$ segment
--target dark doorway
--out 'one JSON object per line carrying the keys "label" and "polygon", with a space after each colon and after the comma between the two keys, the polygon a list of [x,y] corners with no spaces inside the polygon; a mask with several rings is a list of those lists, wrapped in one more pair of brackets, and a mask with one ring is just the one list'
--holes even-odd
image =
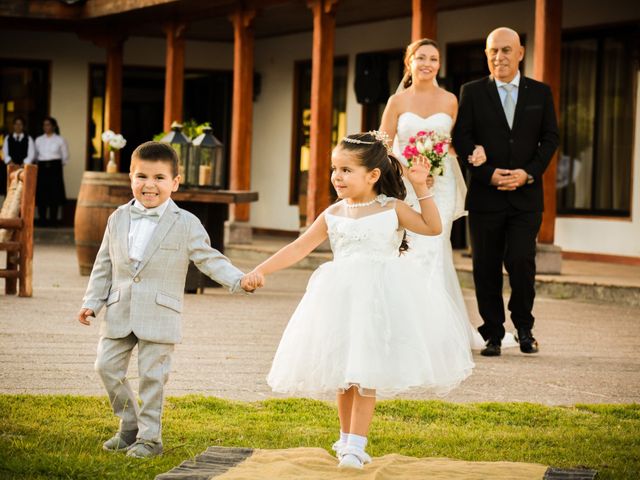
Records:
{"label": "dark doorway", "polygon": [[[447,82],[450,91],[460,98],[460,90],[463,84],[483,77],[488,74],[487,60],[484,52],[485,44],[485,40],[479,40],[470,42],[447,44],[446,48]],[[453,223],[451,235],[451,241],[453,249],[464,249],[468,247],[468,233],[466,217],[461,217]],[[466,170],[462,170],[466,175]],[[463,168],[462,160],[460,159]]]}
{"label": "dark doorway", "polygon": [[402,78],[404,69],[403,59],[404,53],[402,50],[390,50],[392,51],[372,52],[368,52],[362,55],[375,55],[383,58],[386,64],[384,68],[386,78],[383,79],[384,85],[382,88],[386,89],[387,95],[383,98],[379,98],[372,102],[362,102],[361,131],[377,130],[380,126],[382,115],[389,96],[395,92]]}
{"label": "dark doorway", "polygon": [[[128,142],[121,152],[120,172],[128,172],[132,152],[141,143],[151,140],[163,132],[165,73],[164,68],[146,67],[123,67],[122,133]],[[214,135],[227,147],[230,143],[231,106],[232,92],[232,72],[212,70],[185,70],[183,118],[198,123],[210,122]],[[100,137],[103,131],[104,79],[105,65],[91,66],[90,119],[89,134],[91,147],[86,169],[95,170],[102,170],[103,147]],[[228,163],[228,148],[225,148],[225,172],[229,172]],[[225,181],[225,187],[228,187],[228,177]]]}
{"label": "dark doorway", "polygon": [[43,61],[0,59],[0,132],[4,135],[13,131],[13,122],[16,117],[24,117],[26,120],[25,131],[34,138],[42,133],[43,118],[49,114],[49,73],[50,67],[49,62]]}

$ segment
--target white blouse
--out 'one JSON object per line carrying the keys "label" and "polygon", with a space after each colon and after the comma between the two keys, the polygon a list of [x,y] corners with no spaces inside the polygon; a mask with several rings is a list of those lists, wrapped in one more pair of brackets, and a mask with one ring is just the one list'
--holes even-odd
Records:
{"label": "white blouse", "polygon": [[40,162],[52,160],[61,159],[64,166],[69,162],[69,155],[67,143],[65,139],[57,134],[52,134],[50,137],[44,134],[36,138],[35,144],[37,159]]}

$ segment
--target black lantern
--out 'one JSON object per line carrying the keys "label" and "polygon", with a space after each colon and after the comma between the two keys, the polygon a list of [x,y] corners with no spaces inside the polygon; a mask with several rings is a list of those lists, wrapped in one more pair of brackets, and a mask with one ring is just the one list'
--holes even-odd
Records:
{"label": "black lantern", "polygon": [[171,127],[171,131],[160,140],[163,143],[169,143],[177,153],[180,178],[180,184],[189,184],[190,180],[189,175],[190,153],[191,141],[182,132],[183,127],[181,124],[174,122]]}
{"label": "black lantern", "polygon": [[193,147],[192,150],[191,163],[192,167],[197,174],[197,178],[191,183],[198,186],[205,187],[211,187],[220,189],[224,187],[224,149],[223,145],[212,133],[211,127],[207,126],[202,129],[203,133],[194,139],[192,143]]}

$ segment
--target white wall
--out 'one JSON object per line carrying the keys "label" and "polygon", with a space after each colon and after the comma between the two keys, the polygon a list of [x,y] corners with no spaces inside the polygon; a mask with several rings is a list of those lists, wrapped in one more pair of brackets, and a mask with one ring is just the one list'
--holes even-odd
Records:
{"label": "white wall", "polygon": [[[86,162],[87,141],[89,78],[89,63],[106,63],[106,51],[90,42],[70,33],[32,32],[1,30],[0,35],[0,58],[45,60],[51,62],[50,79],[50,114],[58,120],[62,134],[67,140],[70,150],[71,161],[64,169],[66,193],[69,198],[76,198],[78,193]],[[224,69],[231,70],[233,66],[233,45],[224,43],[198,42],[186,42],[185,67],[192,68]],[[126,41],[124,48],[124,64],[139,66],[165,66],[165,41],[160,39],[133,37]],[[32,131],[40,131],[39,126],[29,126]]]}

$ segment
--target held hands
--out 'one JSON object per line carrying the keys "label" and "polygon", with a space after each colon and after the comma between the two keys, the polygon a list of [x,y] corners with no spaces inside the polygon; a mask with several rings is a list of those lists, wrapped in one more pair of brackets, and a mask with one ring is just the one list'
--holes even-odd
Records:
{"label": "held hands", "polygon": [[482,145],[476,145],[471,155],[468,156],[468,162],[475,167],[477,167],[485,163],[487,159],[485,151]]}
{"label": "held hands", "polygon": [[241,288],[247,292],[252,292],[259,288],[263,287],[265,283],[264,275],[260,271],[253,270],[242,277],[240,285],[241,285]]}
{"label": "held hands", "polygon": [[491,184],[497,187],[498,190],[505,191],[512,191],[526,184],[527,178],[527,173],[522,169],[509,170],[507,169],[496,168],[491,178]]}
{"label": "held hands", "polygon": [[77,318],[80,323],[84,325],[91,325],[91,320],[90,322],[89,317],[95,317],[95,313],[91,309],[83,308],[78,312],[78,314]]}

